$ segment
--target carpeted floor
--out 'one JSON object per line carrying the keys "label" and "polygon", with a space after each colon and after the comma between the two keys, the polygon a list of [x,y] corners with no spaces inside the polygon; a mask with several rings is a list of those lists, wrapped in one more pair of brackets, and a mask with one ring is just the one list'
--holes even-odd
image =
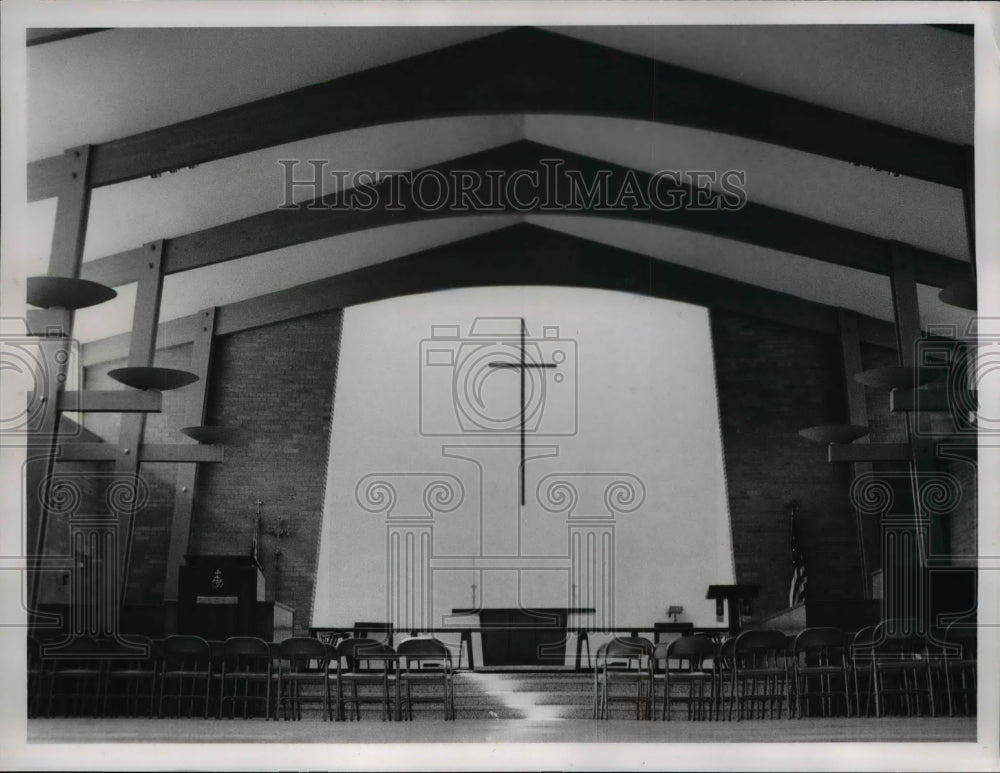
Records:
{"label": "carpeted floor", "polygon": [[739,722],[637,721],[471,719],[451,721],[381,722],[377,718],[354,722],[325,722],[315,719],[299,721],[168,719],[100,719],[78,718],[33,719],[27,722],[27,743],[271,743],[292,744],[315,743],[619,743],[756,743],[847,742],[907,743],[973,742],[976,737],[976,718],[887,718],[877,719],[805,719],[759,720]]}

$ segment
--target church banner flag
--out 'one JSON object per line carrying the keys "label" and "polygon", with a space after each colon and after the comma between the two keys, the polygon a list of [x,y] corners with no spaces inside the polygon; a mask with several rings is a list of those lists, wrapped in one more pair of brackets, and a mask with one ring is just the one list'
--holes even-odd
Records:
{"label": "church banner flag", "polygon": [[806,566],[798,542],[795,516],[798,508],[798,502],[792,502],[791,507],[791,539],[792,575],[789,590],[789,607],[805,602],[807,581]]}

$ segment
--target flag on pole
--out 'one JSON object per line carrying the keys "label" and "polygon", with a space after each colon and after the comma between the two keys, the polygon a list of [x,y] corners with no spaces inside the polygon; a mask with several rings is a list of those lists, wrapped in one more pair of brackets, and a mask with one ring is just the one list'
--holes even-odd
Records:
{"label": "flag on pole", "polygon": [[805,563],[797,539],[797,527],[795,517],[799,502],[792,502],[791,507],[791,539],[792,573],[789,591],[789,607],[805,602],[806,597],[807,577]]}
{"label": "flag on pole", "polygon": [[258,498],[256,504],[256,509],[252,539],[251,551],[251,555],[254,561],[259,563],[260,531],[260,507],[262,503]]}

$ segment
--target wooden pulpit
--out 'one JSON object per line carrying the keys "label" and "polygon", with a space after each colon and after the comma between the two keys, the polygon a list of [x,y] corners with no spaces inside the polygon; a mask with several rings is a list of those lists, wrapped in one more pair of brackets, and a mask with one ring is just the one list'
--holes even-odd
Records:
{"label": "wooden pulpit", "polygon": [[740,632],[741,626],[740,621],[741,615],[750,616],[750,600],[759,594],[759,584],[731,584],[729,585],[710,585],[706,597],[716,601],[717,616],[721,617],[724,601],[727,605],[728,621],[730,636],[737,636]]}
{"label": "wooden pulpit", "polygon": [[263,571],[255,559],[248,555],[185,555],[185,564],[179,568],[178,599],[178,633],[193,634],[212,640],[223,640],[231,636],[261,636],[264,632],[258,622],[258,602],[264,602],[266,587]]}

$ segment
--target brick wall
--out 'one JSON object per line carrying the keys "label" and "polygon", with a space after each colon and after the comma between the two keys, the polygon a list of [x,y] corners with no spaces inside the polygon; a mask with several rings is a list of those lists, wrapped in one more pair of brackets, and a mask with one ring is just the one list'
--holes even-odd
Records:
{"label": "brick wall", "polygon": [[[197,553],[248,553],[251,547],[256,499],[262,499],[262,537],[260,557],[267,578],[269,596],[295,608],[295,627],[300,634],[308,627],[316,569],[327,466],[331,409],[341,313],[329,312],[219,338],[215,344],[207,418],[209,424],[240,428],[240,439],[226,446],[226,459],[223,465],[204,465],[200,473],[192,527],[191,551]],[[280,520],[284,520],[290,535],[280,539],[266,531],[276,531]]]}
{"label": "brick wall", "polygon": [[[850,465],[828,464],[825,447],[803,440],[797,432],[805,426],[846,420],[838,346],[832,338],[755,319],[714,311],[711,318],[737,580],[762,585],[754,614],[765,615],[785,608],[790,575],[789,500],[799,499],[799,541],[807,563],[811,593],[834,601],[863,596],[856,517],[848,499]],[[241,428],[241,438],[227,445],[224,465],[202,464],[196,494],[190,549],[194,553],[246,553],[250,548],[256,499],[263,499],[262,559],[271,595],[296,609],[296,631],[308,628],[314,589],[328,451],[330,415],[341,315],[328,312],[216,339],[206,423]],[[176,465],[143,465],[152,496],[138,523],[128,598],[133,604],[162,602]],[[184,389],[165,394],[164,413],[149,418],[146,439],[155,442],[190,442],[182,434]],[[889,415],[887,393],[868,390],[874,442],[902,440],[902,418]],[[975,496],[966,495],[952,520],[952,544],[957,552],[971,553],[975,542]],[[111,441],[117,437],[117,415],[88,416],[88,428]],[[190,358],[190,346],[157,352],[157,364],[185,368]],[[867,345],[862,351],[865,368],[894,363],[894,353]],[[111,388],[106,371],[122,363],[110,363],[88,370],[87,383],[90,388]],[[283,518],[291,535],[281,540],[269,533]],[[967,491],[975,482],[966,469]]]}
{"label": "brick wall", "polygon": [[845,600],[862,597],[860,561],[857,549],[855,516],[848,498],[849,466],[828,464],[826,447],[802,439],[797,432],[806,426],[844,422],[846,414],[838,347],[832,338],[756,319],[713,311],[711,320],[737,582],[760,584],[760,596],[754,604],[754,615],[766,616],[787,607],[791,573],[789,501],[801,501],[797,516],[799,543],[807,568],[810,595],[831,600]]}

